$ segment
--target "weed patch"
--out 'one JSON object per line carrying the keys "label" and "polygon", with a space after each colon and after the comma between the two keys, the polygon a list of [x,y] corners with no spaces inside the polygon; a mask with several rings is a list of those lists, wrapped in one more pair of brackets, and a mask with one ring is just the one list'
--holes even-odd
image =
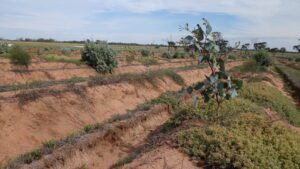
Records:
{"label": "weed patch", "polygon": [[57,62],[70,63],[78,65],[83,64],[83,62],[77,59],[73,59],[65,56],[51,55],[47,55],[42,58],[49,62]]}
{"label": "weed patch", "polygon": [[300,126],[300,113],[292,102],[285,96],[279,91],[275,88],[264,84],[265,83],[248,83],[243,87],[240,93],[241,97],[251,100],[253,102],[263,106],[268,107],[272,109],[280,114],[284,117],[291,123],[296,126]]}
{"label": "weed patch", "polygon": [[164,126],[164,130],[167,131],[177,127],[181,125],[184,121],[189,120],[197,119],[200,120],[204,120],[208,122],[218,122],[225,123],[231,119],[232,118],[242,113],[249,113],[258,114],[262,112],[260,107],[253,103],[248,100],[240,98],[235,98],[237,99],[228,100],[224,101],[220,106],[219,113],[219,117],[218,121],[215,121],[214,116],[215,113],[217,109],[217,104],[214,102],[208,102],[210,103],[204,105],[200,105],[197,107],[191,105],[184,108],[174,115]]}
{"label": "weed patch", "polygon": [[186,153],[200,161],[204,161],[206,166],[209,168],[270,168],[282,169],[297,168],[300,166],[300,138],[297,134],[280,124],[273,123],[260,115],[255,115],[251,113],[242,114],[238,117],[233,119],[225,126],[215,124],[202,128],[194,128],[179,133],[177,139],[179,146],[183,148]]}

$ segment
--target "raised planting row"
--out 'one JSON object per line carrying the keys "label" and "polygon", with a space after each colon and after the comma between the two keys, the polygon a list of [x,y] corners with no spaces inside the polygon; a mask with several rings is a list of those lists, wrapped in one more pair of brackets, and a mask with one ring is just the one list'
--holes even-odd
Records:
{"label": "raised planting row", "polygon": [[282,74],[283,74],[286,79],[287,80],[291,82],[294,87],[296,87],[300,92],[300,70],[295,69],[281,64],[277,64],[279,65],[276,65],[277,70]]}
{"label": "raised planting row", "polygon": [[204,68],[205,66],[201,65],[199,66],[195,65],[197,66],[188,66],[173,68],[155,70],[147,72],[141,73],[129,73],[113,75],[108,76],[102,75],[93,76],[89,77],[73,77],[69,79],[58,80],[44,81],[35,81],[28,83],[20,84],[6,85],[0,86],[0,92],[4,92],[22,90],[40,88],[44,88],[56,85],[61,85],[59,84],[68,85],[73,85],[77,83],[87,82],[91,85],[93,84],[104,85],[123,82],[124,81],[142,81],[147,79],[150,80],[156,78],[160,78],[164,76],[168,76],[172,78],[177,82],[180,84],[184,83],[180,79],[175,77],[176,73],[174,72],[191,70]]}
{"label": "raised planting row", "polygon": [[[257,96],[257,98],[265,98],[267,93],[271,95],[276,92],[272,99],[279,100],[285,99],[291,109],[285,110],[286,114],[294,113],[295,107],[290,100],[273,87],[271,87],[264,83],[247,83],[241,90],[242,93],[239,98],[224,101],[219,109],[217,109],[217,105],[214,101],[204,105],[200,103],[198,107],[192,106],[184,107],[171,117],[169,121],[165,123],[162,132],[165,135],[157,134],[157,140],[161,140],[166,139],[151,147],[161,147],[161,143],[166,142],[176,147],[179,147],[191,157],[197,166],[192,168],[249,168],[281,168],[279,169],[300,168],[300,133],[295,131],[286,124],[284,120],[274,121],[266,114],[265,109],[270,107],[272,101],[268,98],[263,101],[249,98],[248,95],[242,94],[249,89],[249,86],[256,86],[251,89]],[[137,165],[145,166],[154,162],[146,159],[139,162],[141,156],[149,151],[142,151],[139,155],[127,162],[122,163],[119,167],[126,168],[131,165],[126,165],[126,163],[135,163]],[[220,115],[218,119],[214,119],[214,115],[218,110]],[[275,112],[280,109],[271,106],[271,109]],[[262,89],[266,91],[261,93]]]}
{"label": "raised planting row", "polygon": [[[5,168],[9,169],[20,168],[34,168],[57,167],[67,168],[72,166],[81,168],[83,165],[104,168],[109,168],[121,157],[129,156],[128,152],[133,151],[145,142],[149,134],[163,123],[169,118],[173,111],[177,109],[185,95],[183,92],[176,92],[172,93],[167,93],[163,94],[158,98],[140,105],[135,109],[130,111],[126,114],[114,116],[104,122],[85,126],[81,131],[70,134],[68,137],[57,141],[53,140],[43,143],[43,146],[30,152],[21,155],[7,164]],[[88,156],[94,156],[95,153],[99,155],[93,158],[87,159],[86,153],[90,154]],[[55,158],[59,157],[64,161],[63,163]],[[75,154],[82,156],[83,158],[79,159]],[[71,161],[76,160],[75,164]],[[125,145],[132,145],[129,147]],[[82,149],[79,152],[78,149]],[[99,154],[103,154],[100,157]]]}
{"label": "raised planting row", "polygon": [[[250,99],[247,95],[241,94],[239,98],[234,99],[222,102],[221,106],[219,110],[220,117],[216,120],[213,115],[217,106],[215,102],[210,102],[207,104],[199,104],[196,108],[189,100],[190,96],[180,92],[178,93],[170,93],[164,94],[160,97],[138,107],[135,111],[131,111],[126,115],[114,117],[103,124],[86,125],[81,131],[61,140],[45,142],[42,147],[33,151],[20,156],[8,164],[6,168],[34,168],[53,167],[66,168],[70,167],[103,168],[130,168],[130,163],[135,163],[135,166],[146,166],[154,162],[149,159],[140,160],[140,158],[152,150],[165,144],[172,145],[169,149],[173,146],[182,150],[193,159],[194,163],[192,168],[202,167],[217,168],[275,168],[282,169],[299,168],[300,164],[300,147],[299,143],[300,139],[300,135],[286,126],[285,124],[280,121],[274,122],[265,114],[264,109],[269,107],[268,104],[263,104],[257,100]],[[274,88],[269,86],[264,83],[248,83],[239,92],[244,93],[243,90],[248,90],[249,86],[255,86],[252,91],[257,93],[258,97],[265,97],[265,93],[261,93],[261,88],[271,94],[275,92],[281,93]],[[275,100],[281,100],[284,96],[276,93]],[[153,106],[159,104],[166,105],[161,107]],[[166,156],[164,162],[168,161],[170,157]],[[275,112],[279,108],[271,107]],[[126,143],[132,147],[125,146]],[[178,98],[185,98],[183,101]]]}
{"label": "raised planting row", "polygon": [[[103,79],[96,79],[87,84],[64,85],[41,89],[35,89],[17,92],[7,92],[1,93],[1,108],[0,119],[4,122],[3,129],[0,134],[1,138],[0,143],[1,150],[0,159],[6,159],[39,146],[45,141],[64,137],[69,133],[78,129],[87,124],[105,121],[117,112],[123,114],[129,109],[132,109],[146,100],[150,100],[156,98],[162,93],[168,91],[176,91],[181,89],[183,84],[189,85],[203,79],[209,70],[208,68],[175,72],[169,71],[163,72],[149,73],[138,76],[138,80],[135,76],[124,76],[116,78],[114,83],[110,84],[109,78]],[[228,69],[242,63],[229,63]],[[122,77],[128,79],[128,81],[122,81]],[[25,139],[30,137],[32,139]],[[186,68],[181,69],[186,70]]]}

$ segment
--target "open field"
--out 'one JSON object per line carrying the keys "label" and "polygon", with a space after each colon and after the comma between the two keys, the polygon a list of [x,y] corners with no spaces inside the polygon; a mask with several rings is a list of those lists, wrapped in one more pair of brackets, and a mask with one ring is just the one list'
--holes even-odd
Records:
{"label": "open field", "polygon": [[188,24],[181,29],[186,30],[189,35],[176,42],[167,39],[167,45],[145,45],[116,43],[88,40],[84,43],[64,43],[49,39],[14,41],[0,42],[0,169],[154,169],[194,169],[198,168],[209,169],[252,169],[256,168],[289,169],[300,169],[300,44],[295,50],[299,48],[299,53],[287,52],[285,48],[275,49],[266,47],[267,42],[254,43],[254,49],[249,49],[250,44],[237,42],[233,47],[219,32],[214,32],[208,20],[203,18],[201,23],[190,29]]}
{"label": "open field", "polygon": [[[196,168],[204,166],[206,157],[204,152],[203,156],[196,153],[197,147],[190,143],[192,137],[200,137],[206,129],[221,131],[236,132],[233,127],[227,124],[231,117],[236,116],[233,120],[238,121],[245,119],[252,123],[253,118],[262,121],[260,125],[274,121],[275,128],[279,125],[287,134],[299,131],[300,117],[297,98],[286,87],[291,82],[298,89],[298,76],[297,62],[282,60],[283,56],[275,56],[274,59],[278,59],[276,66],[279,73],[272,69],[256,69],[255,62],[236,51],[229,54],[235,58],[228,61],[227,68],[237,78],[242,78],[245,84],[238,99],[221,103],[221,121],[213,122],[211,115],[215,108],[208,106],[203,113],[191,107],[192,95],[188,94],[182,89],[201,81],[205,80],[205,75],[209,74],[210,70],[205,64],[197,65],[197,60],[190,57],[175,59],[167,59],[162,57],[162,52],[158,50],[148,57],[142,57],[140,50],[146,47],[139,46],[135,49],[120,49],[117,53],[118,67],[114,69],[113,74],[100,74],[80,60],[80,48],[64,54],[59,47],[61,43],[19,43],[26,50],[33,55],[32,63],[26,70],[13,66],[6,57],[0,58],[1,69],[0,102],[0,124],[1,128],[0,137],[0,164],[9,168],[147,168],[151,166],[158,168],[166,166],[173,168]],[[300,139],[296,135],[290,142],[297,154],[300,147],[295,141]],[[46,48],[50,47],[54,49],[36,54],[36,50],[41,47]],[[129,62],[127,57],[130,53],[134,55],[133,59]],[[145,59],[151,60],[151,64],[145,63]],[[71,48],[73,44],[63,44]],[[284,78],[289,79],[289,83],[285,83]],[[282,135],[277,138],[282,139],[287,135]],[[274,130],[273,123],[269,128]],[[250,129],[257,126],[246,126]],[[191,162],[190,157],[197,159]]]}

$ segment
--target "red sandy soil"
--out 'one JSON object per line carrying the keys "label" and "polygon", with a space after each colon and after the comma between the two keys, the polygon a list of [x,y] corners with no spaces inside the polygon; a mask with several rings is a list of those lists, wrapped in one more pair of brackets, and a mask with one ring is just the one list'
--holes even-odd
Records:
{"label": "red sandy soil", "polygon": [[143,154],[132,162],[120,168],[125,169],[175,169],[199,169],[193,161],[191,161],[189,157],[185,154],[181,152],[177,149],[171,147],[167,145],[164,145],[157,147],[149,152]]}
{"label": "red sandy soil", "polygon": [[[30,101],[21,107],[17,100],[5,99],[14,95],[14,92],[1,93],[0,96],[0,151],[0,161],[5,161],[19,154],[33,149],[40,145],[44,142],[53,139],[58,139],[64,137],[72,132],[77,131],[87,124],[91,124],[104,121],[116,114],[125,114],[127,109],[132,109],[146,100],[150,100],[156,98],[162,93],[168,91],[176,91],[182,88],[178,85],[168,78],[158,81],[156,87],[148,83],[144,85],[124,82],[116,84],[87,88],[84,94],[73,92],[69,92],[60,94],[44,96],[34,101]],[[200,69],[191,71],[179,72],[187,84],[191,84],[204,79],[204,75],[209,73],[209,69]],[[229,63],[227,67],[229,69],[242,63],[237,62],[235,63]]]}

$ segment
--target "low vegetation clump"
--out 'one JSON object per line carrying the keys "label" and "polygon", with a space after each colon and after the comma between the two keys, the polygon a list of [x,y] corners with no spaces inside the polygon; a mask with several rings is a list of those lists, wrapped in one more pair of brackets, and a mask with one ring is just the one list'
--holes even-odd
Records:
{"label": "low vegetation clump", "polygon": [[203,128],[193,128],[179,133],[177,139],[179,145],[191,156],[200,161],[204,161],[206,166],[210,168],[265,168],[282,169],[299,168],[300,164],[300,137],[295,133],[281,124],[273,123],[262,116],[247,113],[235,118],[225,125],[214,124]]}
{"label": "low vegetation clump", "polygon": [[272,62],[272,58],[270,57],[268,52],[264,50],[262,50],[258,51],[258,52],[254,54],[254,58],[258,66],[262,66],[267,67],[271,66],[273,61]]}
{"label": "low vegetation clump", "polygon": [[4,42],[0,42],[0,54],[4,54],[8,52],[9,46],[8,48],[8,43]]}
{"label": "low vegetation clump", "polygon": [[57,62],[72,63],[78,65],[82,64],[83,62],[80,61],[80,60],[69,58],[65,56],[51,55],[47,55],[43,57],[46,61],[51,62]]}
{"label": "low vegetation clump", "polygon": [[19,46],[13,46],[9,51],[9,58],[12,64],[18,66],[25,66],[27,69],[31,62],[31,56]]}
{"label": "low vegetation clump", "polygon": [[62,48],[61,51],[62,54],[67,56],[70,55],[73,50],[72,48]]}
{"label": "low vegetation clump", "polygon": [[116,68],[118,64],[116,57],[116,52],[107,45],[109,44],[103,44],[105,43],[99,44],[97,44],[93,42],[88,41],[85,45],[83,51],[82,49],[81,57],[82,61],[84,61],[86,62],[98,72],[103,73],[112,73],[114,68]]}
{"label": "low vegetation clump", "polygon": [[135,60],[135,56],[133,55],[126,55],[126,59],[125,57],[127,63],[130,64]]}
{"label": "low vegetation clump", "polygon": [[237,60],[237,57],[233,55],[229,55],[228,58],[228,59],[233,60]]}
{"label": "low vegetation clump", "polygon": [[256,61],[254,60],[247,60],[249,61],[245,61],[242,65],[238,66],[235,67],[230,70],[231,72],[242,73],[259,73],[267,71],[267,68],[263,66],[258,66]]}
{"label": "low vegetation clump", "polygon": [[176,51],[174,53],[169,51],[165,52],[162,54],[163,59],[164,58],[169,59],[175,59],[184,58],[186,56],[186,52],[182,52]]}
{"label": "low vegetation clump", "polygon": [[150,52],[151,54],[150,50],[146,49],[142,49],[141,51],[141,55],[144,57],[146,57],[150,56]]}
{"label": "low vegetation clump", "polygon": [[[198,107],[192,106],[188,106],[184,108],[183,108],[170,119],[165,125],[165,129],[169,130],[176,127],[180,126],[184,121],[189,120],[201,120],[209,122],[215,122],[214,115],[214,114],[217,109],[217,104],[214,102],[210,101],[210,102],[206,104],[200,105]],[[219,111],[220,114],[218,123],[219,122],[224,122],[228,121],[232,118],[242,113],[249,113],[258,114],[262,112],[260,107],[248,100],[240,98],[235,98],[237,99],[228,100],[224,101],[220,106]]]}
{"label": "low vegetation clump", "polygon": [[276,88],[266,85],[263,83],[250,83],[245,85],[242,89],[240,93],[240,96],[253,102],[263,106],[268,107],[280,114],[284,117],[295,126],[300,126],[300,113],[292,102],[278,90]]}
{"label": "low vegetation clump", "polygon": [[162,55],[162,57],[168,59],[172,59],[173,57],[171,53],[172,52],[167,51],[169,52],[164,52]]}
{"label": "low vegetation clump", "polygon": [[148,66],[160,64],[159,63],[157,60],[150,58],[142,58],[138,60],[143,64],[143,65]]}

